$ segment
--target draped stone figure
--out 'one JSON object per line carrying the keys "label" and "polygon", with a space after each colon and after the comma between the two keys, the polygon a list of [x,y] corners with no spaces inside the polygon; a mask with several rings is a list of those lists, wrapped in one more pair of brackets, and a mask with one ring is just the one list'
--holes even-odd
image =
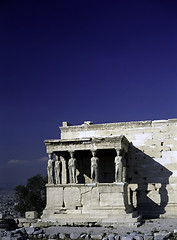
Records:
{"label": "draped stone figure", "polygon": [[61,174],[61,162],[59,157],[57,155],[55,163],[55,178],[56,184],[61,184],[60,178]]}
{"label": "draped stone figure", "polygon": [[96,151],[92,151],[93,158],[92,156],[91,161],[91,176],[92,182],[98,182],[98,160],[99,160],[96,156]]}
{"label": "draped stone figure", "polygon": [[115,158],[115,182],[122,182],[123,180],[123,160],[122,151],[119,149],[117,149],[116,152],[117,152],[117,156]]}
{"label": "draped stone figure", "polygon": [[54,183],[53,178],[53,164],[54,162],[52,158],[52,154],[49,154],[48,166],[47,167],[48,181],[49,184],[53,184]]}
{"label": "draped stone figure", "polygon": [[72,183],[76,183],[76,159],[74,157],[74,152],[70,152],[71,157],[68,162],[69,176],[69,182]]}

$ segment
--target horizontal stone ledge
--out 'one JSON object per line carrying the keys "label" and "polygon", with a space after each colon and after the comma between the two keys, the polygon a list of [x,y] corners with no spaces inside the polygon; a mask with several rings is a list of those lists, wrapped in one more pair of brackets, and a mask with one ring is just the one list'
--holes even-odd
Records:
{"label": "horizontal stone ledge", "polygon": [[[144,121],[136,121],[126,122],[110,123],[97,124],[93,124],[87,125],[87,129],[92,130],[92,129],[95,130],[103,129],[104,130],[114,129],[116,127],[124,127],[122,126],[129,127],[127,126],[134,128],[135,126],[139,127],[140,126],[150,126],[152,122],[151,120],[148,120]],[[59,127],[62,132],[66,131],[85,130],[85,125],[74,125],[65,127],[63,126]]]}
{"label": "horizontal stone ledge", "polygon": [[90,187],[105,186],[120,186],[129,185],[128,183],[120,182],[116,182],[112,183],[94,183],[80,184],[76,183],[60,184],[46,184],[47,187],[84,187],[82,186],[86,187]]}

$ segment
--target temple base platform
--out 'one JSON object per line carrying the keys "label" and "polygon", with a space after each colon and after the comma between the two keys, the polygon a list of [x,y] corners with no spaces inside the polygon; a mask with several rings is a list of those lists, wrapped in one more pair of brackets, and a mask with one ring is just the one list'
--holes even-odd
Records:
{"label": "temple base platform", "polygon": [[93,183],[89,184],[67,184],[65,185],[47,184],[47,204],[45,209],[41,218],[43,222],[54,222],[60,225],[87,225],[114,226],[127,223],[128,224],[135,224],[140,221],[141,218],[136,213],[131,205],[129,201],[128,184],[126,183]]}

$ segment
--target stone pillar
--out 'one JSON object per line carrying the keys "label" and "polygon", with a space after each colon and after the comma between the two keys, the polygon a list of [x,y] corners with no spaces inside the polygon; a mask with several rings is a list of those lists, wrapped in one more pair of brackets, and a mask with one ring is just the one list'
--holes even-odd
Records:
{"label": "stone pillar", "polygon": [[60,157],[56,155],[55,167],[54,172],[55,170],[55,183],[57,184],[61,184],[61,164]]}
{"label": "stone pillar", "polygon": [[98,182],[98,162],[99,160],[97,156],[96,158],[96,151],[92,151],[92,155],[93,157],[91,159],[91,178],[93,183]]}
{"label": "stone pillar", "polygon": [[69,176],[69,182],[72,183],[76,183],[76,159],[74,157],[74,152],[72,151],[71,150],[70,155],[71,157],[68,162]]}
{"label": "stone pillar", "polygon": [[53,184],[54,182],[54,166],[53,153],[49,153],[48,155],[49,157],[47,169],[48,179],[48,184]]}
{"label": "stone pillar", "polygon": [[115,158],[115,182],[123,182],[123,155],[122,157],[123,153],[121,149],[116,149],[117,155]]}
{"label": "stone pillar", "polygon": [[62,184],[67,184],[67,173],[66,160],[63,156],[59,157],[61,158],[62,168],[61,180]]}

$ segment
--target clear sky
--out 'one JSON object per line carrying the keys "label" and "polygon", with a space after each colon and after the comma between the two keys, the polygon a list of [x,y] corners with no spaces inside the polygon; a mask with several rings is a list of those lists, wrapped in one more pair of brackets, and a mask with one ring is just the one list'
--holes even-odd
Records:
{"label": "clear sky", "polygon": [[38,173],[46,174],[47,157],[45,150],[44,139],[59,138],[59,127],[64,120],[74,124],[81,124],[87,120],[97,123],[162,119],[177,118],[177,0],[64,0],[28,0],[24,1],[20,0],[13,1],[1,0],[0,5],[0,187],[13,186],[22,183],[28,178]]}

